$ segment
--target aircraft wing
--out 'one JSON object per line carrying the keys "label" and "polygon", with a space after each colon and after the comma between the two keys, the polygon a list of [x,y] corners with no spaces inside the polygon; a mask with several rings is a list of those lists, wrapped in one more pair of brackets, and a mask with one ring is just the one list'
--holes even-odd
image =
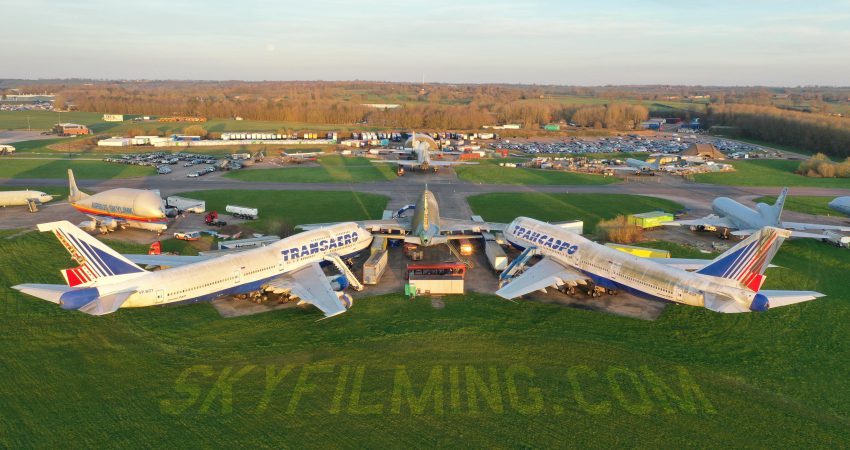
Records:
{"label": "aircraft wing", "polygon": [[287,291],[301,300],[318,307],[328,318],[345,312],[346,308],[337,295],[318,263],[314,263],[301,269],[275,277],[266,285],[264,289],[275,291]]}
{"label": "aircraft wing", "polygon": [[136,264],[148,266],[162,266],[175,267],[207,260],[212,258],[215,256],[200,256],[172,255],[159,255],[137,254],[123,254],[124,257]]}
{"label": "aircraft wing", "polygon": [[845,231],[850,231],[850,227],[845,226],[822,225],[810,223],[782,222],[781,226],[786,229],[795,230],[805,231],[810,230],[820,230]]}
{"label": "aircraft wing", "polygon": [[394,160],[380,159],[378,160],[373,160],[373,162],[380,163],[390,163],[399,165],[404,166],[418,166],[422,165],[416,160]]}
{"label": "aircraft wing", "polygon": [[726,218],[717,216],[713,214],[700,219],[684,220],[679,220],[663,223],[663,225],[674,226],[711,226],[727,228],[736,228],[738,227]]}
{"label": "aircraft wing", "polygon": [[511,299],[546,288],[566,284],[580,284],[586,282],[587,277],[572,268],[566,267],[557,262],[548,258],[544,258],[508,284],[497,291],[495,294],[507,299]]}
{"label": "aircraft wing", "polygon": [[451,161],[433,160],[433,159],[429,161],[428,165],[433,166],[441,166],[464,165],[473,165],[478,164],[477,162],[461,161]]}
{"label": "aircraft wing", "polygon": [[[410,231],[410,217],[402,217],[396,219],[376,220],[354,221],[357,225],[373,233],[402,234],[406,233]],[[338,223],[318,223],[316,224],[304,224],[298,225],[295,227],[306,231],[317,229],[334,225]]]}
{"label": "aircraft wing", "polygon": [[792,304],[813,300],[824,296],[824,294],[813,291],[798,291],[776,290],[760,290],[759,293],[767,297],[769,302],[770,308],[785,306]]}
{"label": "aircraft wing", "polygon": [[496,231],[504,231],[507,225],[502,223],[480,222],[469,220],[448,219],[440,218],[440,231],[443,232],[456,233],[461,232],[476,233]]}

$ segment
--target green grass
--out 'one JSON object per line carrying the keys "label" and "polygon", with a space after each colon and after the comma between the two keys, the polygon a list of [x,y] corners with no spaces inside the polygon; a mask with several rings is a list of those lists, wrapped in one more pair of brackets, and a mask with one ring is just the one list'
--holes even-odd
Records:
{"label": "green grass", "polygon": [[737,160],[729,162],[736,168],[736,172],[698,174],[694,176],[695,182],[725,185],[750,186],[801,187],[850,188],[850,178],[822,178],[806,177],[792,172],[799,166],[800,161],[786,160]]}
{"label": "green grass", "polygon": [[47,111],[0,111],[0,130],[27,130],[29,121],[29,127],[34,130],[48,130],[53,128],[56,123],[76,123],[91,126],[100,123],[100,127],[106,129],[105,125],[114,126],[114,123],[102,122],[102,113],[76,112],[67,112],[59,113]]}
{"label": "green grass", "polygon": [[621,181],[619,178],[596,175],[566,172],[553,170],[501,167],[497,163],[505,162],[504,158],[494,160],[482,160],[476,165],[464,165],[455,167],[458,177],[463,180],[476,183],[485,184],[558,185],[601,185],[615,183]]}
{"label": "green grass", "polygon": [[583,220],[585,232],[589,234],[593,233],[598,222],[612,218],[620,214],[640,213],[659,210],[674,211],[682,209],[682,205],[668,200],[651,197],[622,194],[555,194],[533,193],[491,193],[472,196],[467,199],[474,213],[489,221],[507,223],[519,216],[525,216],[545,221]]}
{"label": "green grass", "polygon": [[362,183],[394,180],[396,176],[393,164],[372,164],[369,159],[360,157],[345,157],[333,155],[319,158],[319,167],[306,167],[294,166],[276,169],[252,169],[229,172],[227,177],[245,181],[272,182],[307,183],[325,183],[329,182],[348,183]]}
{"label": "green grass", "polygon": [[[834,197],[814,196],[788,196],[785,203],[784,209],[814,215],[837,215],[837,212],[828,207],[828,203],[834,199]],[[756,202],[763,202],[771,205],[775,203],[777,196],[764,196],[753,200]]]}
{"label": "green grass", "polygon": [[354,192],[314,191],[280,191],[240,190],[237,197],[229,190],[209,190],[207,191],[181,193],[180,195],[205,200],[207,211],[217,210],[222,220],[227,221],[229,217],[225,212],[225,205],[230,204],[259,208],[259,219],[250,223],[251,227],[263,232],[288,235],[296,224],[317,223],[351,220],[379,219],[387,203],[387,198],[379,195]]}
{"label": "green grass", "polygon": [[[313,448],[524,447],[611,447],[635,446],[659,448],[840,448],[850,440],[850,384],[845,365],[850,356],[850,284],[843,282],[850,268],[847,251],[811,241],[786,242],[775,262],[786,269],[769,269],[767,283],[770,288],[817,289],[829,294],[826,298],[761,314],[725,315],[687,306],[669,306],[658,320],[651,322],[533,302],[513,303],[489,296],[446,297],[444,309],[433,309],[426,298],[408,302],[396,294],[360,301],[344,316],[322,321],[316,309],[294,309],[224,320],[207,304],[162,308],[124,309],[106,317],[91,317],[16,293],[6,287],[23,282],[61,283],[58,270],[75,265],[51,234],[29,233],[14,239],[2,239],[15,231],[0,231],[0,334],[3,383],[0,392],[0,446],[11,448],[44,447],[308,447]],[[395,374],[403,366],[418,396],[433,369],[443,374],[441,408],[426,400],[422,413],[412,412],[404,394],[398,412],[393,409]],[[693,411],[653,389],[647,373],[653,374],[683,399],[679,373],[683,369],[707,400],[693,400]],[[500,397],[488,405],[480,392],[470,408],[466,367],[490,383],[488,370],[495,369]],[[277,375],[290,366],[263,404],[268,374]],[[293,404],[298,378],[316,387]],[[516,391],[510,390],[507,373],[514,366],[529,368],[516,376]],[[145,247],[123,243],[119,251],[145,251]],[[600,406],[593,414],[576,399]],[[338,397],[336,390],[343,372],[348,374]],[[458,389],[450,382],[454,369],[458,371]],[[360,384],[353,378],[359,367],[364,369]],[[380,412],[364,410],[363,405],[379,405]]]}
{"label": "green grass", "polygon": [[99,161],[56,159],[4,159],[0,165],[0,178],[68,178],[67,170],[72,168],[77,179],[105,179],[134,177],[154,175],[155,171],[154,167],[107,163]]}

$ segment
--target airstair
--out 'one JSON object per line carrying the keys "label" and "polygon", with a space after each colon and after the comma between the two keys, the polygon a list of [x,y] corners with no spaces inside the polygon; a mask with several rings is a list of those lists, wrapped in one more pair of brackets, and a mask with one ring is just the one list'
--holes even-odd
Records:
{"label": "airstair", "polygon": [[527,263],[537,252],[536,247],[530,246],[525,249],[518,257],[513,260],[503,272],[499,275],[499,284],[500,288],[521,273]]}
{"label": "airstair", "polygon": [[474,268],[474,263],[471,256],[465,256],[461,255],[460,251],[457,245],[457,240],[450,240],[446,243],[450,251],[458,260],[464,264],[470,269]]}
{"label": "airstair", "polygon": [[350,286],[354,288],[357,291],[362,291],[364,287],[350,270],[347,265],[338,255],[334,254],[329,254],[324,257],[324,260],[330,262],[345,276],[348,281]]}

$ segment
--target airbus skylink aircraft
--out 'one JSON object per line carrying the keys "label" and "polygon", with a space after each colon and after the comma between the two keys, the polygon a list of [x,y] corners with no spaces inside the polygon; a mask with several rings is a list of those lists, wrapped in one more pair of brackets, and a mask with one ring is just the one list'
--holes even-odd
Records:
{"label": "airbus skylink aircraft", "polygon": [[[342,260],[343,255],[356,254],[370,245],[372,238],[369,232],[352,223],[344,223],[318,230],[300,233],[264,247],[216,257],[153,255],[121,255],[98,240],[66,221],[39,224],[39,231],[52,231],[80,266],[61,271],[68,285],[23,284],[12,287],[22,292],[58,304],[65,310],[76,310],[93,315],[109,314],[120,308],[199,302],[226,296],[264,291],[290,295],[319,308],[328,317],[343,313],[352,305],[352,298],[340,291],[350,282],[355,288],[362,287]],[[340,292],[336,292],[320,265],[325,262],[333,263],[347,280],[335,280]],[[150,272],[139,267],[136,263],[173,268]]]}
{"label": "airbus skylink aircraft", "polygon": [[[772,227],[765,227],[712,261],[706,261],[693,273],[680,268],[694,265],[697,260],[641,258],[600,245],[556,226],[521,216],[508,225],[504,235],[512,245],[526,249],[503,274],[503,281],[510,281],[495,293],[501,297],[511,299],[539,290],[555,287],[571,293],[577,285],[585,285],[595,297],[601,290],[611,293],[622,290],[644,297],[703,307],[717,312],[732,313],[759,311],[814,299],[824,295],[813,291],[778,291],[761,289],[765,277],[764,272],[783,241],[791,235],[790,231]],[[517,273],[514,264],[520,265],[528,261],[528,254],[540,254],[544,258],[510,282],[512,273]]]}
{"label": "airbus skylink aircraft", "polygon": [[[414,209],[413,217],[397,217],[393,219],[359,221],[355,223],[371,232],[373,236],[380,236],[399,239],[403,237],[404,241],[423,246],[446,244],[448,240],[461,239],[480,238],[482,232],[501,231],[506,225],[499,223],[479,222],[468,220],[444,218],[440,216],[439,207],[436,197],[426,187],[415,205],[402,208],[399,213],[407,209]],[[306,230],[318,229],[331,225],[326,224],[304,224],[297,227]]]}

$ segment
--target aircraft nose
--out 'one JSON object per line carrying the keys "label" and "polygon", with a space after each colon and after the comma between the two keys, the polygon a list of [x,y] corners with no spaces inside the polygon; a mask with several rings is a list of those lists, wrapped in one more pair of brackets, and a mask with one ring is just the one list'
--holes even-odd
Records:
{"label": "aircraft nose", "polygon": [[49,195],[45,195],[43,196],[42,197],[42,202],[49,202],[53,200],[53,196]]}

